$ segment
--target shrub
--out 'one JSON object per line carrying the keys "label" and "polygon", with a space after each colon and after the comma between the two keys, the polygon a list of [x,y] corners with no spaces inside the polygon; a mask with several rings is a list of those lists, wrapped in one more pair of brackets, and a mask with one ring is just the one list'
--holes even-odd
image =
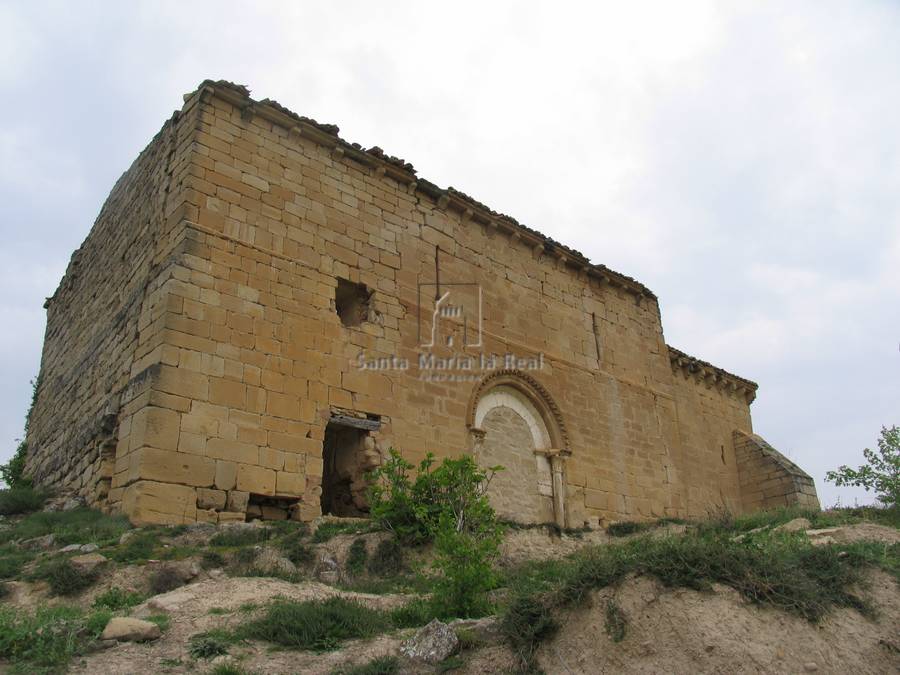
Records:
{"label": "shrub", "polygon": [[873,490],[878,500],[888,506],[900,506],[900,428],[894,425],[890,428],[882,427],[881,437],[877,442],[878,448],[877,452],[867,448],[863,450],[867,463],[854,470],[844,464],[836,471],[829,471],[826,475],[826,480],[834,483],[838,486],[849,485],[862,487],[867,491]]}
{"label": "shrub", "polygon": [[[10,460],[4,464],[0,464],[0,481],[4,482],[9,488],[31,487],[31,479],[23,475],[27,456],[27,444],[23,437]],[[37,393],[41,378],[39,376],[31,381],[32,389],[32,395],[29,407],[25,417],[24,436],[27,437],[32,412],[35,404]]]}
{"label": "shrub", "polygon": [[363,573],[368,559],[368,553],[365,540],[361,538],[357,538],[351,545],[349,551],[346,565],[348,570],[352,575],[357,576]]}
{"label": "shrub", "polygon": [[315,552],[311,545],[304,542],[298,537],[290,537],[282,542],[281,547],[285,557],[297,566],[307,566],[313,563],[315,559]]}
{"label": "shrub", "polygon": [[240,637],[265,640],[281,646],[319,651],[335,650],[344,640],[370,637],[389,629],[391,625],[387,615],[354,602],[339,598],[330,598],[322,601],[295,602],[289,601],[277,601],[268,608],[264,616],[248,623],[239,630]]}
{"label": "shrub", "polygon": [[150,576],[149,583],[150,588],[153,594],[159,594],[168,592],[184,585],[182,578],[176,569],[168,565],[165,565],[161,567]]}
{"label": "shrub", "polygon": [[498,553],[502,529],[487,499],[487,491],[493,477],[502,467],[480,468],[472,457],[467,455],[456,459],[445,459],[433,472],[434,457],[429,453],[420,464],[415,482],[409,480],[409,471],[414,467],[391,448],[389,460],[372,474],[373,484],[370,489],[371,514],[387,529],[391,530],[401,542],[418,543],[434,538],[436,546],[436,567],[442,572],[432,597],[436,613],[445,617],[481,616],[488,608],[486,593],[495,583],[491,563]]}
{"label": "shrub", "polygon": [[0,580],[13,578],[19,575],[24,565],[32,558],[28,553],[13,553],[0,557]]}
{"label": "shrub", "polygon": [[200,564],[203,569],[211,569],[220,568],[225,565],[225,559],[220,553],[208,550],[203,552]]}
{"label": "shrub", "polygon": [[229,646],[234,639],[230,633],[220,630],[213,630],[193,635],[189,641],[189,653],[192,658],[198,659],[202,658],[207,659],[222,655],[227,654]]}
{"label": "shrub", "polygon": [[232,562],[236,565],[242,567],[253,565],[260,552],[258,548],[252,547],[247,547],[245,548],[240,548],[233,553]]}
{"label": "shrub", "polygon": [[270,538],[272,531],[266,527],[231,527],[218,533],[210,539],[209,545],[213,546],[230,547],[241,547],[254,545],[266,541]]}
{"label": "shrub", "polygon": [[15,487],[0,490],[0,515],[12,515],[28,513],[40,510],[43,506],[46,496],[45,492],[27,486],[25,487]]}
{"label": "shrub", "polygon": [[85,618],[80,609],[64,606],[41,606],[32,613],[17,612],[10,608],[0,607],[0,658],[9,662],[13,667],[12,672],[59,672],[65,670],[67,664],[73,657],[84,652],[94,636],[98,622],[95,618],[90,629],[86,624]]}
{"label": "shrub", "polygon": [[606,604],[605,613],[605,620],[604,624],[606,633],[609,635],[613,642],[619,642],[623,640],[625,636],[627,627],[627,618],[624,612],[615,600],[609,599]]}
{"label": "shrub", "polygon": [[396,539],[392,538],[383,540],[378,544],[368,563],[368,569],[371,574],[381,577],[392,576],[405,571],[406,567],[405,555],[403,548]]}
{"label": "shrub", "polygon": [[67,560],[62,560],[51,564],[41,574],[49,584],[51,591],[54,595],[71,596],[79,593],[94,584],[99,576],[97,571],[90,572],[80,569]]}
{"label": "shrub", "polygon": [[142,594],[135,592],[124,590],[118,587],[111,587],[106,591],[98,595],[93,602],[93,607],[117,611],[133,607],[141,603],[145,597]]}

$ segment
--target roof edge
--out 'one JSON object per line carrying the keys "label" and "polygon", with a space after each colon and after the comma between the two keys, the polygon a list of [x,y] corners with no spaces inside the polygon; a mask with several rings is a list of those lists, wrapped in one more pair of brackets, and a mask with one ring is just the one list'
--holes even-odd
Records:
{"label": "roof edge", "polygon": [[731,373],[710,363],[694,357],[667,344],[670,362],[673,372],[680,372],[685,378],[694,377],[696,381],[702,382],[709,388],[715,387],[736,395],[742,395],[751,404],[756,397],[757,383]]}
{"label": "roof edge", "polygon": [[371,168],[376,175],[387,176],[432,199],[440,210],[452,208],[463,215],[463,219],[495,229],[532,244],[534,250],[548,253],[577,274],[584,274],[600,283],[621,288],[635,295],[637,301],[646,298],[656,301],[657,295],[637,280],[597,263],[593,263],[583,254],[519,222],[513,217],[497,212],[466,194],[451,187],[444,189],[418,176],[414,166],[402,159],[386,154],[380,147],[363,148],[360,144],[348,142],[339,136],[339,127],[332,124],[324,124],[298,114],[270,99],[253,100],[247,87],[222,80],[206,80],[200,83],[196,90],[185,95],[185,102],[199,93],[201,97],[214,95],[237,106],[248,119],[258,115],[295,133],[332,149],[339,158],[346,158]]}

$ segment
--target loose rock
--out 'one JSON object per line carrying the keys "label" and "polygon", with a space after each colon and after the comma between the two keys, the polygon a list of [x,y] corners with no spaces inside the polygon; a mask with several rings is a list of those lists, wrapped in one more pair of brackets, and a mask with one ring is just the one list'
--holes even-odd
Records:
{"label": "loose rock", "polygon": [[454,631],[447,624],[435,619],[421,629],[410,639],[403,643],[400,649],[401,653],[411,658],[420,660],[430,664],[437,664],[449,657],[458,648],[459,640]]}
{"label": "loose rock", "polygon": [[773,529],[774,532],[797,532],[803,530],[807,530],[811,528],[811,524],[809,520],[805,518],[796,518]]}
{"label": "loose rock", "polygon": [[158,639],[161,635],[160,628],[154,623],[138,619],[127,617],[114,617],[107,625],[101,636],[101,640],[114,640],[121,641],[140,642]]}
{"label": "loose rock", "polygon": [[90,573],[94,571],[99,567],[107,562],[107,558],[101,554],[95,553],[90,553],[70,558],[69,562],[83,572]]}

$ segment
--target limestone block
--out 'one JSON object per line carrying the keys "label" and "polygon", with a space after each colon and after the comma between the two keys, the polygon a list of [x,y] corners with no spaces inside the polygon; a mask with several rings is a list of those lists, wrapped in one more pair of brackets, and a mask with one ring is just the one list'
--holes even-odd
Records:
{"label": "limestone block", "polygon": [[262,518],[265,520],[284,520],[288,519],[288,511],[283,508],[267,505],[261,506]]}
{"label": "limestone block", "polygon": [[218,512],[213,509],[198,509],[196,513],[196,522],[212,523],[214,524],[218,522]]}
{"label": "limestone block", "polygon": [[131,433],[129,442],[131,448],[138,448],[144,446],[148,446],[170,450],[176,450],[178,446],[180,423],[180,414],[172,410],[147,406],[139,410],[132,416]]}
{"label": "limestone block", "polygon": [[235,512],[246,512],[249,500],[249,492],[247,492],[236,490],[230,490],[227,495],[226,507],[228,511]]}
{"label": "limestone block", "polygon": [[201,487],[208,487],[213,485],[216,467],[215,463],[211,458],[184,453],[161,450],[154,448],[143,448],[132,454],[136,463],[132,465],[133,478],[164,482],[168,482]]}
{"label": "limestone block", "polygon": [[274,496],[276,485],[276,474],[274,470],[247,464],[239,464],[238,468],[236,485],[238,490],[255,494]]}
{"label": "limestone block", "polygon": [[279,471],[276,475],[276,494],[284,496],[290,496],[299,497],[303,495],[306,489],[306,478],[304,474],[284,471]]}
{"label": "limestone block", "polygon": [[238,463],[257,464],[259,459],[259,448],[255,445],[241,441],[222,438],[210,438],[207,443],[207,449],[206,453],[208,457]]}
{"label": "limestone block", "polygon": [[242,512],[223,511],[218,513],[218,521],[220,524],[234,522],[246,522],[246,514]]}
{"label": "limestone block", "polygon": [[237,470],[237,463],[221,460],[216,461],[216,469],[214,481],[214,486],[220,490],[230,490],[234,488],[236,482]]}
{"label": "limestone block", "polygon": [[204,488],[198,488],[197,493],[197,503],[198,509],[224,510],[226,502],[226,492],[223,490],[219,490]]}
{"label": "limestone block", "polygon": [[193,487],[142,480],[134,483],[125,488],[122,497],[122,511],[135,525],[164,524],[182,524],[196,521],[196,491]]}

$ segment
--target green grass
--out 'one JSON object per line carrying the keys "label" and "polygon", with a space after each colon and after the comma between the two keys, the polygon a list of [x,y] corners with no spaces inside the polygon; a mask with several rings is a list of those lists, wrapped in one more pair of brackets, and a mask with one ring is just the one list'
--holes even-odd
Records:
{"label": "green grass", "polygon": [[147,530],[135,534],[129,538],[126,542],[115,549],[109,552],[108,557],[119,562],[126,563],[138,563],[145,562],[149,559],[154,558],[154,554],[157,548],[160,544],[160,533],[155,530]]}
{"label": "green grass", "polygon": [[385,577],[394,576],[404,571],[407,568],[405,552],[401,544],[396,539],[392,538],[383,540],[378,544],[368,563],[368,569],[371,574],[381,577]]}
{"label": "green grass", "polygon": [[16,539],[28,539],[54,533],[57,545],[62,546],[74,543],[95,543],[101,546],[117,544],[119,537],[132,527],[125,516],[110,516],[91,509],[81,508],[65,512],[38,512],[26,516],[6,530],[0,531],[0,545]]}
{"label": "green grass", "polygon": [[247,623],[236,631],[236,635],[242,638],[262,640],[284,647],[322,652],[337,649],[344,641],[357,638],[367,638],[392,630],[395,626],[392,615],[342,598],[330,598],[322,601],[295,602],[291,601],[277,601],[267,608],[264,615]]}
{"label": "green grass", "polygon": [[161,632],[166,632],[170,625],[171,620],[168,614],[156,614],[156,615],[147,616],[146,620],[150,622],[154,623],[160,628]]}
{"label": "green grass", "polygon": [[141,603],[145,598],[144,594],[124,590],[118,587],[111,587],[106,591],[96,596],[93,603],[93,607],[100,609],[106,609],[114,611],[119,611],[133,607]]}
{"label": "green grass", "polygon": [[264,527],[233,527],[219,532],[210,539],[209,546],[228,547],[243,547],[265,542],[272,538],[275,533],[274,528]]}
{"label": "green grass", "polygon": [[332,675],[393,675],[400,672],[400,663],[398,658],[393,656],[383,656],[375,659],[365,664],[344,666],[332,671]]}
{"label": "green grass", "polygon": [[356,538],[350,546],[346,563],[347,570],[354,576],[360,576],[365,570],[366,564],[368,560],[368,552],[365,539],[360,538]]}
{"label": "green grass", "polygon": [[25,564],[34,558],[34,554],[22,552],[14,552],[3,555],[0,555],[0,580],[7,579],[12,579],[20,575]]}
{"label": "green grass", "polygon": [[627,631],[627,618],[624,612],[615,600],[611,599],[606,602],[604,627],[606,632],[614,642],[619,642],[623,640]]}
{"label": "green grass", "polygon": [[67,559],[59,559],[51,562],[42,568],[37,574],[38,578],[42,578],[48,582],[52,594],[59,596],[70,596],[79,594],[94,584],[99,577],[99,570],[93,570],[89,572],[78,568]]}
{"label": "green grass", "polygon": [[312,538],[313,543],[323,543],[330,540],[335,536],[343,534],[364,534],[376,531],[377,527],[373,522],[352,522],[327,522],[320,525],[316,530]]}
{"label": "green grass", "polygon": [[0,607],[0,658],[8,661],[10,665],[9,673],[63,673],[72,658],[85,653],[92,642],[97,639],[111,616],[107,610],[89,613],[74,607],[61,606],[49,607],[44,606],[33,612],[17,612],[10,608]]}
{"label": "green grass", "polygon": [[227,654],[230,645],[235,641],[232,633],[221,629],[216,629],[194,635],[190,637],[188,649],[190,656],[195,659],[208,659]]}
{"label": "green grass", "polygon": [[[682,535],[661,537],[641,536],[619,544],[587,548],[563,561],[530,562],[506,573],[503,582],[511,596],[501,618],[504,633],[522,660],[523,667],[530,666],[535,648],[558,628],[555,616],[559,609],[581,603],[592,591],[616,584],[630,574],[653,576],[666,586],[708,590],[714,582],[731,586],[751,602],[793,613],[815,622],[836,607],[851,607],[868,616],[872,613],[871,604],[855,590],[864,586],[864,568],[878,566],[897,576],[900,565],[900,546],[868,542],[828,546],[812,546],[803,534],[772,533],[770,529],[734,542],[734,533],[759,527],[765,519],[754,516],[729,528],[723,523],[707,523]],[[624,632],[624,619],[613,609],[607,608],[607,624],[613,639]],[[769,524],[788,521],[791,514],[780,513],[767,516]]]}
{"label": "green grass", "polygon": [[34,512],[40,510],[48,496],[46,492],[30,487],[14,487],[7,489],[0,489],[0,515],[7,516]]}

